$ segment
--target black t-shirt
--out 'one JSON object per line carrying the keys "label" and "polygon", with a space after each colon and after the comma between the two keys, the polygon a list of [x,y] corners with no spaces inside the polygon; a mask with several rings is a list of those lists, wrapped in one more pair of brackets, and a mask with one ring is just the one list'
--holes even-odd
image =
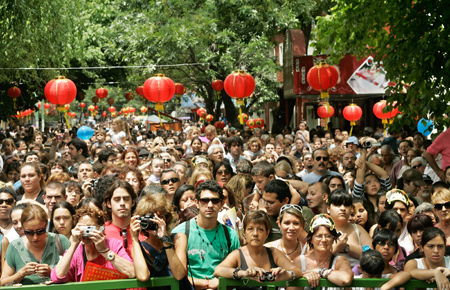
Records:
{"label": "black t-shirt", "polygon": [[[41,204],[45,205],[44,198],[43,200],[44,190],[41,190],[35,200],[36,201]],[[17,201],[20,201],[23,197],[24,195],[22,194],[17,196]]]}

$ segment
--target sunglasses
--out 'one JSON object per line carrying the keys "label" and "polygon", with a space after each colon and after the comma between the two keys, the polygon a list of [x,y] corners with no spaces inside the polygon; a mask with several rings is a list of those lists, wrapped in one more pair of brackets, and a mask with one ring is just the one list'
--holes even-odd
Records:
{"label": "sunglasses", "polygon": [[447,203],[435,204],[434,203],[434,208],[437,210],[442,210],[444,206],[446,209],[450,209],[450,202],[445,202]]}
{"label": "sunglasses", "polygon": [[171,163],[170,162],[173,160],[169,159],[163,159],[163,161]]}
{"label": "sunglasses", "polygon": [[205,204],[209,204],[211,202],[215,205],[219,204],[222,200],[223,199],[217,198],[200,198],[199,201],[200,203]]}
{"label": "sunglasses", "polygon": [[175,183],[179,182],[180,180],[180,179],[176,177],[172,177],[174,178],[164,180],[159,183],[162,185],[168,185],[170,182]]}
{"label": "sunglasses", "polygon": [[329,159],[329,157],[321,156],[316,156],[315,159],[316,161],[320,161],[322,159],[324,161],[328,161]]}
{"label": "sunglasses", "polygon": [[377,244],[382,247],[386,246],[386,245],[390,247],[395,247],[395,244],[393,242],[389,241],[379,241]]}
{"label": "sunglasses", "polygon": [[414,169],[416,169],[422,167],[422,164],[419,164],[411,167]]}
{"label": "sunglasses", "polygon": [[46,226],[43,228],[39,229],[35,231],[29,230],[24,230],[24,234],[28,236],[34,236],[35,234],[39,236],[44,234],[48,231],[46,231],[47,226]]}
{"label": "sunglasses", "polygon": [[301,213],[302,213],[302,209],[299,205],[293,204],[286,204],[281,207],[280,212],[281,213],[285,210],[290,209],[288,208],[293,208]]}
{"label": "sunglasses", "polygon": [[218,173],[217,174],[221,175],[224,174],[230,174],[230,172],[226,170],[224,171],[220,170],[216,172]]}
{"label": "sunglasses", "polygon": [[0,199],[0,205],[3,205],[1,204],[6,203],[8,205],[12,205],[14,203],[14,199],[13,198],[9,198],[7,199]]}

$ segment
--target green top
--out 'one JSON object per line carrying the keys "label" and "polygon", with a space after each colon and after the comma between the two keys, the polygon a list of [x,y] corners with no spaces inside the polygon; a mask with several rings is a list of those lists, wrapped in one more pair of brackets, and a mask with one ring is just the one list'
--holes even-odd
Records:
{"label": "green top", "polygon": [[[27,263],[32,262],[36,262],[42,264],[48,264],[52,269],[56,266],[60,259],[56,244],[55,239],[56,234],[52,233],[48,233],[47,242],[40,262],[34,256],[25,246],[23,238],[20,238],[13,241],[11,243],[8,247],[6,254],[6,261],[8,265],[17,271],[24,267]],[[38,284],[47,281],[51,280],[50,277],[40,277],[36,274],[32,274],[34,275],[25,276],[21,283],[25,285],[30,284]],[[63,235],[59,235],[61,241],[62,247],[64,251],[68,249],[70,245],[70,241]]]}

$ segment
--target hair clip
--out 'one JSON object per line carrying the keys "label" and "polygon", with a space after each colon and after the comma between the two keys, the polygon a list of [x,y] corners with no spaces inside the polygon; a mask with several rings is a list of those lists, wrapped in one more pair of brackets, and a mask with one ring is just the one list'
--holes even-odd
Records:
{"label": "hair clip", "polygon": [[371,249],[370,246],[366,245],[365,244],[362,248],[362,251],[363,253]]}

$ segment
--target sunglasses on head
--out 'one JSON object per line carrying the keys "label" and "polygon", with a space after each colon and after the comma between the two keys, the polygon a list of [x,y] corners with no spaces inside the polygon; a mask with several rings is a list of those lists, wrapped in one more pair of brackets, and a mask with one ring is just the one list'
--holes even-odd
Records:
{"label": "sunglasses on head", "polygon": [[215,205],[219,204],[222,200],[219,198],[200,198],[199,201],[200,203],[205,204],[209,204],[209,202],[211,202]]}
{"label": "sunglasses on head", "polygon": [[6,203],[8,205],[12,205],[14,203],[14,199],[13,198],[9,198],[7,199],[0,199],[0,205],[3,205],[1,204]]}
{"label": "sunglasses on head", "polygon": [[446,209],[450,209],[450,202],[445,202],[447,203],[440,203],[434,204],[434,208],[437,210],[442,210],[444,206]]}
{"label": "sunglasses on head", "polygon": [[39,229],[35,231],[29,230],[24,230],[25,235],[30,236],[34,236],[35,234],[39,236],[45,234],[46,232],[46,226],[43,228]]}
{"label": "sunglasses on head", "polygon": [[329,159],[329,157],[323,156],[316,156],[315,159],[317,161],[321,161],[319,160],[323,159],[323,161],[328,161]]}
{"label": "sunglasses on head", "polygon": [[172,177],[174,178],[166,179],[160,182],[161,185],[168,185],[170,182],[175,183],[180,181],[180,179],[176,177]]}

